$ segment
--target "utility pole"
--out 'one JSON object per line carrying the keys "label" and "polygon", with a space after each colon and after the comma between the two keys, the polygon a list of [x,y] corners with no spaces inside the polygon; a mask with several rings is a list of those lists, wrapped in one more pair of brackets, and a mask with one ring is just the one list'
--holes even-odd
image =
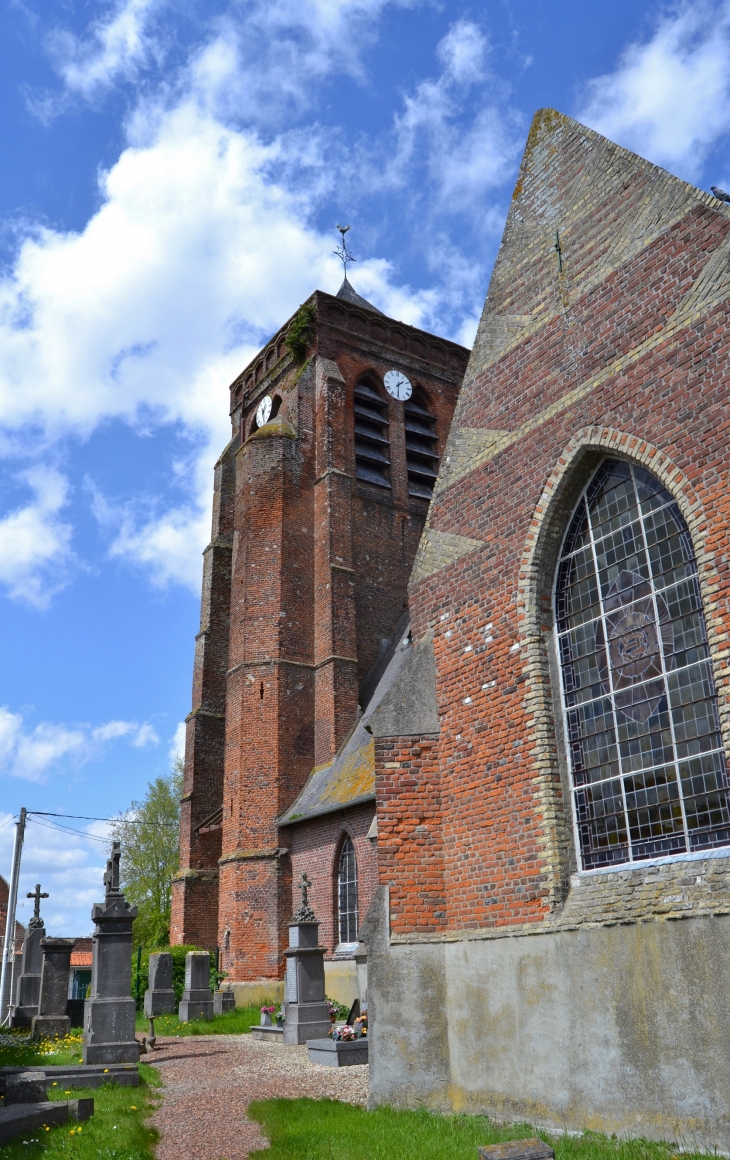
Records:
{"label": "utility pole", "polygon": [[9,1015],[11,996],[10,992],[11,974],[9,970],[10,956],[15,954],[15,920],[21,857],[26,821],[26,810],[23,806],[20,811],[19,821],[17,822],[13,849],[13,856],[8,897],[8,902],[0,979],[0,1026],[5,1023]]}

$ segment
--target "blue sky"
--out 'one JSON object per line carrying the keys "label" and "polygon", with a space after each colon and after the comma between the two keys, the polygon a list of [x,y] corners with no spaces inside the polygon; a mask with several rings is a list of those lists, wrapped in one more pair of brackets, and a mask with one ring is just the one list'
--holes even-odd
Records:
{"label": "blue sky", "polygon": [[[730,2],[673,6],[618,0],[610,5],[533,0],[533,4],[366,0],[124,0],[11,0],[0,8],[0,685],[0,873],[8,874],[13,815],[21,807],[104,818],[123,809],[169,764],[180,743],[180,723],[188,711],[202,550],[207,540],[213,462],[228,439],[227,386],[256,350],[315,288],[338,289],[335,223],[350,222],[356,288],[392,316],[471,344],[531,117],[539,106],[556,106],[702,187],[730,184]],[[44,911],[53,934],[85,934],[92,902],[100,896],[104,825],[73,821],[83,838],[33,822],[28,826],[22,893],[38,879],[52,893]]]}

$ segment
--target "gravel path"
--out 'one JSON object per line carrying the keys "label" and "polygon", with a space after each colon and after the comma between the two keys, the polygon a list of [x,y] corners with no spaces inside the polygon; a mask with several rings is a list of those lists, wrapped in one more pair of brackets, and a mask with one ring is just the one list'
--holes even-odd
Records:
{"label": "gravel path", "polygon": [[247,1119],[246,1110],[249,1101],[263,1098],[292,1097],[332,1098],[360,1105],[366,1104],[368,1089],[368,1065],[337,1068],[309,1063],[306,1047],[284,1047],[251,1039],[250,1034],[157,1039],[159,1049],[142,1059],[159,1068],[164,1084],[162,1103],[151,1120],[162,1136],[157,1148],[157,1160],[245,1160],[249,1153],[267,1145],[258,1125]]}

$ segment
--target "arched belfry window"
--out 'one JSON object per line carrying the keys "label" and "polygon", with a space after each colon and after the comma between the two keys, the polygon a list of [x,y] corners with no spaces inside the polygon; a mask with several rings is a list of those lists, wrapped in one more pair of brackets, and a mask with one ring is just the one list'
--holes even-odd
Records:
{"label": "arched belfry window", "polygon": [[389,472],[390,467],[388,409],[386,402],[376,388],[365,379],[355,385],[354,398],[356,473],[356,478],[377,486],[390,489]]}
{"label": "arched belfry window", "polygon": [[409,495],[427,499],[431,498],[438,473],[439,462],[438,445],[435,429],[435,418],[430,411],[426,400],[420,392],[416,392],[413,397],[404,404],[405,437]]}
{"label": "arched belfry window", "polygon": [[650,473],[623,460],[606,459],[598,468],[580,500],[566,536],[558,570],[555,611],[573,805],[580,860],[584,870],[645,859],[730,845],[730,796],[694,552],[688,529],[675,500]]}
{"label": "arched belfry window", "polygon": [[351,839],[348,835],[344,841],[341,849],[338,866],[338,920],[339,944],[352,944],[357,942],[358,914],[357,870],[354,846]]}

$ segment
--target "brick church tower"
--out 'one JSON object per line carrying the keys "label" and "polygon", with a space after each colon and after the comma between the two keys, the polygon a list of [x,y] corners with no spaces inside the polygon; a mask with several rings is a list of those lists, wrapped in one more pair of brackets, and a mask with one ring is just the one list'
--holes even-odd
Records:
{"label": "brick church tower", "polygon": [[315,882],[312,897],[331,954],[344,939],[337,931],[337,858],[344,841],[350,841],[361,890],[359,913],[363,917],[376,882],[375,851],[366,836],[375,813],[373,742],[343,770],[337,761],[407,625],[407,586],[469,352],[462,347],[386,317],[358,295],[346,279],[336,296],[316,291],[230,386],[232,438],[216,466],[212,537],[205,554],[200,633],[196,645],[192,711],[187,719],[186,764],[181,826],[181,869],[173,884],[172,942],[219,947],[231,982],[279,978],[292,906],[292,877],[306,868]]}

